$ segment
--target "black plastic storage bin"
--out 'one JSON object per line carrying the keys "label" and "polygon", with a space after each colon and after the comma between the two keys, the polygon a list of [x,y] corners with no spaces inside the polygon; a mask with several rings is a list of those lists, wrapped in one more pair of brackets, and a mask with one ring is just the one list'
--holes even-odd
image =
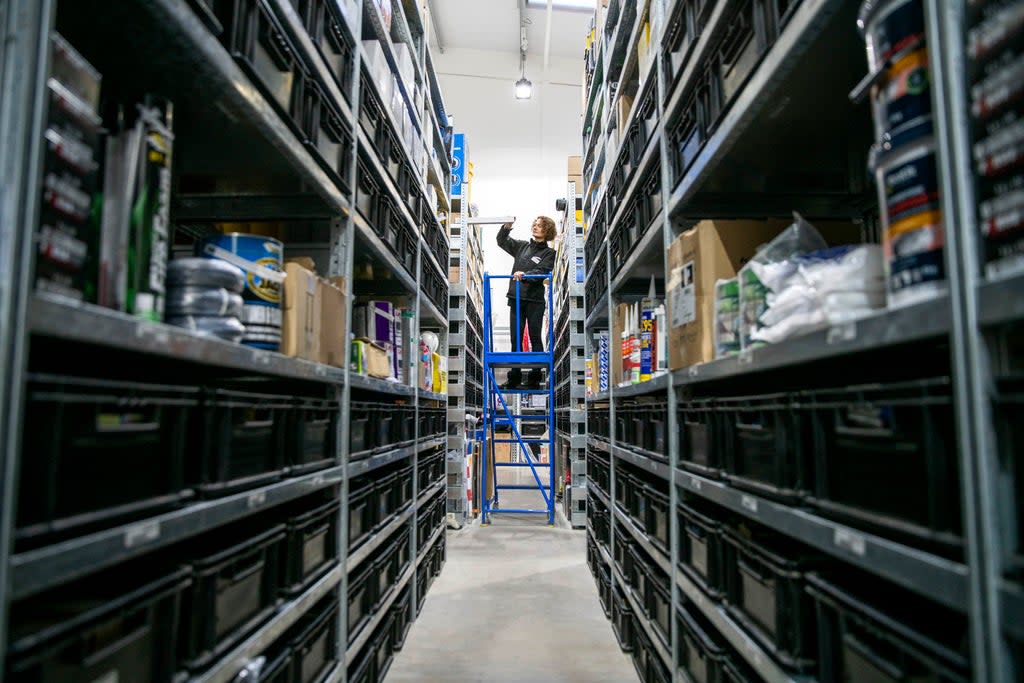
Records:
{"label": "black plastic storage bin", "polygon": [[258,679],[259,683],[292,683],[292,652],[288,647],[276,648],[273,652],[264,654],[266,661],[260,670]]}
{"label": "black plastic storage bin", "polygon": [[722,470],[726,463],[727,450],[723,436],[720,415],[715,411],[715,402],[709,399],[687,400],[683,399],[678,402],[677,414],[680,433],[680,465],[684,468],[701,475],[717,478],[721,476]]}
{"label": "black plastic storage bin", "polygon": [[364,561],[355,572],[349,574],[347,602],[348,636],[348,645],[351,646],[359,632],[371,618],[374,608],[378,602],[379,596],[377,592],[378,582],[375,573],[375,563],[371,561]]}
{"label": "black plastic storage bin", "polygon": [[392,571],[396,582],[400,579],[402,574],[408,567],[411,561],[410,548],[410,540],[411,532],[409,528],[404,528],[395,538],[392,559]]}
{"label": "black plastic storage bin", "polygon": [[722,645],[719,635],[706,621],[703,617],[684,605],[681,611],[677,611],[675,621],[675,637],[679,654],[680,667],[685,670],[693,683],[723,683],[727,680],[725,676],[725,668],[730,657],[727,649]]}
{"label": "black plastic storage bin", "polygon": [[670,181],[673,186],[679,183],[701,150],[707,138],[707,131],[705,93],[700,87],[695,87],[691,93],[684,98],[684,102],[675,117],[667,124],[666,131],[668,138],[671,167],[671,177]]}
{"label": "black plastic storage bin", "polygon": [[768,46],[768,37],[761,0],[740,0],[725,24],[725,31],[716,49],[715,56],[721,85],[723,101],[728,105],[745,84],[767,50]]}
{"label": "black plastic storage bin", "polygon": [[13,683],[92,683],[103,680],[130,681],[134,683],[162,683],[173,680],[179,666],[175,655],[179,626],[179,610],[183,594],[191,583],[188,570],[183,568],[166,574],[166,567],[155,567],[140,571],[136,567],[124,575],[102,574],[14,603],[11,610],[9,647],[7,651],[7,680]]}
{"label": "black plastic storage bin", "polygon": [[375,669],[378,681],[384,681],[394,659],[394,645],[393,641],[395,616],[389,613],[383,620],[372,638],[376,655]]}
{"label": "black plastic storage bin", "polygon": [[125,383],[32,373],[29,377],[24,424],[16,529],[17,540],[140,516],[175,505],[193,495],[184,482],[187,427],[199,404],[199,390],[192,388]]}
{"label": "black plastic storage bin", "polygon": [[679,529],[679,552],[680,568],[712,598],[719,599],[724,595],[725,589],[726,553],[723,526],[721,522],[704,514],[691,504],[680,504],[678,509]]}
{"label": "black plastic storage bin", "polygon": [[382,195],[382,183],[371,169],[371,164],[360,155],[357,162],[355,207],[366,222],[372,225],[377,218],[379,200]]}
{"label": "black plastic storage bin", "polygon": [[364,63],[361,69],[359,92],[360,97],[359,118],[359,123],[370,142],[379,149],[383,148],[386,143],[383,137],[387,130],[384,109],[377,94],[377,90],[369,75]]}
{"label": "black plastic storage bin", "polygon": [[374,439],[370,429],[372,407],[370,403],[352,401],[349,407],[349,442],[350,458],[368,457],[372,452],[374,447]]}
{"label": "black plastic storage bin", "polygon": [[668,20],[662,45],[662,55],[668,88],[666,92],[666,103],[670,99],[673,85],[681,74],[692,49],[705,26],[714,3],[709,0],[676,0],[672,15]]}
{"label": "black plastic storage bin", "polygon": [[375,495],[374,482],[371,477],[365,475],[355,479],[350,482],[348,505],[349,510],[348,521],[348,537],[350,550],[359,546],[372,532],[376,525],[377,515],[377,499]]}
{"label": "black plastic storage bin", "polygon": [[633,648],[635,627],[633,610],[622,591],[617,587],[612,590],[611,610],[612,616],[611,621],[614,632],[621,649],[625,652],[632,652]]}
{"label": "black plastic storage bin", "polygon": [[331,466],[336,463],[336,430],[339,413],[338,402],[303,398],[296,400],[296,406],[293,412],[293,438],[289,461],[290,474],[302,474]]}
{"label": "black plastic storage bin", "polygon": [[398,404],[393,407],[393,414],[391,439],[394,444],[403,446],[412,443],[415,439],[415,427],[413,417],[415,407],[408,404]]}
{"label": "black plastic storage bin", "polygon": [[652,564],[645,566],[646,576],[644,599],[645,608],[656,633],[668,648],[670,642],[672,611],[670,577],[663,572],[660,568]]}
{"label": "black plastic storage bin", "polygon": [[372,409],[370,425],[376,452],[386,452],[394,449],[395,445],[392,440],[392,427],[395,411],[393,405],[385,403],[373,404]]}
{"label": "black plastic storage bin", "polygon": [[728,608],[738,622],[784,666],[791,671],[808,672],[815,664],[816,652],[813,606],[805,589],[807,572],[821,564],[819,558],[777,534],[758,531],[755,541],[743,530],[726,529],[727,559],[726,575]]}
{"label": "black plastic storage bin", "polygon": [[954,414],[949,379],[937,379],[811,392],[807,394],[813,419],[816,481],[813,504],[831,513],[919,539],[954,547],[960,544],[961,523],[959,483]]}
{"label": "black plastic storage bin", "polygon": [[352,65],[355,52],[355,43],[345,24],[345,20],[338,11],[336,3],[331,0],[298,0],[299,10],[304,20],[308,32],[328,67],[346,101],[350,101],[352,81]]}
{"label": "black plastic storage bin", "polygon": [[402,466],[397,469],[395,474],[396,510],[402,510],[413,501],[413,466],[411,463]]}
{"label": "black plastic storage bin", "polygon": [[309,617],[300,625],[298,634],[292,639],[290,646],[293,653],[291,683],[320,683],[324,682],[339,660],[338,645],[338,604],[336,596],[331,595],[311,611],[313,616]]}
{"label": "black plastic storage bin", "polygon": [[299,120],[293,118],[293,92],[298,72],[302,69],[292,42],[280,25],[268,0],[215,0],[215,13],[225,29],[221,39],[240,67],[271,104],[277,108],[282,117],[296,128]]}
{"label": "black plastic storage bin", "polygon": [[331,100],[323,86],[311,78],[306,82],[305,95],[307,109],[305,113],[305,123],[306,143],[315,158],[336,183],[346,192],[350,190],[349,172],[351,147],[353,140],[353,132],[335,104]]}
{"label": "black plastic storage bin", "polygon": [[285,534],[285,526],[275,526],[225,549],[224,542],[238,537],[239,532],[230,531],[209,537],[209,549],[218,549],[192,563],[193,584],[186,603],[185,616],[185,634],[181,642],[184,665],[191,671],[198,671],[233,646],[251,630],[270,616],[276,608],[283,583],[282,568]]}
{"label": "black plastic storage bin", "polygon": [[393,555],[395,551],[394,541],[390,541],[379,550],[373,562],[377,586],[375,594],[377,598],[376,603],[379,604],[389,593],[397,578],[394,574],[394,566]]}
{"label": "black plastic storage bin", "polygon": [[716,402],[716,410],[721,420],[721,435],[726,442],[726,467],[728,480],[734,486],[786,501],[796,501],[806,494],[809,485],[806,460],[809,456],[805,429],[798,407],[788,394],[769,395],[720,399]]}
{"label": "black plastic storage bin", "polygon": [[374,484],[374,495],[372,499],[375,510],[376,527],[380,528],[390,523],[395,509],[395,490],[396,473],[392,471],[378,476]]}
{"label": "black plastic storage bin", "polygon": [[279,478],[286,466],[288,428],[296,406],[292,400],[282,396],[215,389],[208,391],[204,404],[203,444],[200,470],[197,477],[200,491],[209,495],[224,495],[246,488],[268,483]]}
{"label": "black plastic storage bin", "polygon": [[648,484],[644,484],[645,494],[647,504],[644,527],[652,543],[669,554],[670,539],[669,535],[670,513],[670,501],[668,493],[660,490]]}
{"label": "black plastic storage bin", "polygon": [[348,681],[351,683],[377,683],[378,679],[375,672],[376,654],[372,646],[368,643],[363,649],[358,659],[349,667],[348,674]]}
{"label": "black plastic storage bin", "polygon": [[394,618],[392,640],[395,652],[401,650],[412,624],[410,612],[411,604],[411,591],[408,584],[400,593],[392,605],[391,612]]}
{"label": "black plastic storage bin", "polygon": [[1024,572],[1024,464],[1018,455],[1024,451],[1024,383],[1023,378],[1004,378],[999,383],[993,409],[1000,463],[1006,476],[1013,482],[1016,497],[1017,525],[1018,535],[1015,547],[1010,549],[1014,554],[1013,562],[1015,571],[1019,574]]}
{"label": "black plastic storage bin", "polygon": [[287,522],[287,527],[285,592],[291,596],[302,592],[338,563],[338,536],[337,531],[340,501],[335,499],[321,504],[315,508],[294,516]]}
{"label": "black plastic storage bin", "polygon": [[[967,683],[971,678],[969,657],[967,653],[967,627],[965,618],[896,586],[877,580],[866,583],[862,577],[841,583],[826,575],[808,575],[808,591],[816,606],[820,645],[820,660],[816,680],[871,681],[881,683],[901,683],[905,681],[927,681],[931,683]],[[857,591],[849,589],[860,585]]]}

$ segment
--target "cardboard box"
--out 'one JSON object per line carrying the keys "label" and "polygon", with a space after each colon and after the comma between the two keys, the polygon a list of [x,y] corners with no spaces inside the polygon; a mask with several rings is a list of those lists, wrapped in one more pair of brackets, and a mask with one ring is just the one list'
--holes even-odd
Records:
{"label": "cardboard box", "polygon": [[714,301],[715,281],[735,277],[738,271],[754,254],[758,247],[766,243],[788,225],[789,221],[705,220],[680,235],[672,244],[669,251],[669,270],[666,288],[668,295],[668,324],[669,368],[674,370],[713,359]]}
{"label": "cardboard box", "polygon": [[613,309],[611,333],[609,340],[609,357],[610,381],[616,385],[622,381],[622,354],[621,349],[622,333],[625,329],[627,313],[631,304],[620,303]]}
{"label": "cardboard box", "polygon": [[567,173],[568,176],[575,176],[582,175],[582,156],[568,156]]}
{"label": "cardboard box", "polygon": [[347,333],[346,326],[347,304],[347,283],[343,276],[319,280],[320,292],[320,325],[321,329],[320,340],[320,362],[335,367],[344,367],[345,358],[344,356]]}
{"label": "cardboard box", "polygon": [[453,284],[457,284],[461,282],[461,268],[452,265],[449,269],[449,282]]}
{"label": "cardboard box", "polygon": [[284,269],[286,274],[284,284],[282,302],[282,321],[281,350],[283,354],[316,362],[320,362],[320,302],[319,279],[315,273],[294,262],[287,262]]}
{"label": "cardboard box", "polygon": [[388,379],[391,375],[390,350],[368,339],[362,338],[353,341],[352,347],[353,363],[352,370],[358,373],[382,379]]}
{"label": "cardboard box", "polygon": [[618,103],[618,127],[624,134],[626,125],[627,123],[634,104],[634,96],[624,93],[623,93],[619,96]]}

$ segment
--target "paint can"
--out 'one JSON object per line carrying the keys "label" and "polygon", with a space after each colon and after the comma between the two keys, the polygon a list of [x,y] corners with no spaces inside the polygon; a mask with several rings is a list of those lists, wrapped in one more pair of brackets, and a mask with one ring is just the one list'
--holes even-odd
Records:
{"label": "paint can", "polygon": [[920,44],[925,37],[925,24],[922,0],[865,0],[862,4],[858,15],[857,24],[863,35],[866,43],[869,71],[873,73],[885,68],[886,62]]}
{"label": "paint can", "polygon": [[245,286],[242,292],[243,303],[242,322],[247,329],[241,343],[254,347],[275,350],[279,349],[282,321],[281,302],[284,277],[283,268],[283,243],[271,237],[240,233],[210,235],[200,242],[201,256],[223,260],[241,269],[245,274]]}
{"label": "paint can", "polygon": [[892,149],[932,135],[932,110],[928,51],[922,47],[898,58],[887,71],[884,81],[874,88],[872,96],[873,118],[875,124],[876,140]]}
{"label": "paint can", "polygon": [[878,191],[890,305],[899,306],[913,303],[945,292],[944,236],[934,138],[926,138],[894,150],[874,153],[872,159]]}

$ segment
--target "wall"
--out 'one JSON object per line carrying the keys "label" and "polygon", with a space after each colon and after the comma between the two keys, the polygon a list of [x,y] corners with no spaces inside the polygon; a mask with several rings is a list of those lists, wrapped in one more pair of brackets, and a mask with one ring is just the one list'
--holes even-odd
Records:
{"label": "wall", "polygon": [[[540,57],[531,57],[525,73],[535,86],[530,100],[515,100],[512,86],[520,76],[518,57],[516,53],[449,48],[444,55],[435,50],[432,54],[448,113],[453,116],[456,131],[465,133],[471,161],[475,169],[472,198],[482,216],[513,215],[517,217],[512,236],[529,240],[529,228],[536,215],[547,215],[558,220],[554,200],[564,197],[568,156],[580,154],[582,59],[552,59],[547,72],[541,73]],[[485,273],[509,274],[513,260],[497,246],[494,239],[498,226],[484,226]],[[496,309],[495,324],[507,324],[508,314],[501,289],[491,297]]]}

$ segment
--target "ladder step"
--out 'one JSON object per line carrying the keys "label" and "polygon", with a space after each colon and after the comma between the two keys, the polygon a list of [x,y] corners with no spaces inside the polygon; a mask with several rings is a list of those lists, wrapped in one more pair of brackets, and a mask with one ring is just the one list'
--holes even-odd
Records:
{"label": "ladder step", "polygon": [[550,390],[546,388],[534,389],[503,389],[499,387],[495,389],[495,393],[508,394],[532,395],[547,394]]}
{"label": "ladder step", "polygon": [[549,463],[519,463],[501,462],[497,462],[492,464],[496,467],[535,467],[539,466],[543,467],[547,467]]}
{"label": "ladder step", "polygon": [[488,513],[493,514],[500,513],[527,514],[538,514],[549,515],[549,510],[519,509],[506,509],[498,508],[496,509],[490,509]]}
{"label": "ladder step", "polygon": [[535,484],[533,485],[501,485],[495,486],[496,490],[546,490],[547,486],[538,486]]}
{"label": "ladder step", "polygon": [[539,443],[542,445],[549,442],[549,440],[545,438],[525,438],[520,441],[513,438],[497,438],[492,441],[492,443]]}

